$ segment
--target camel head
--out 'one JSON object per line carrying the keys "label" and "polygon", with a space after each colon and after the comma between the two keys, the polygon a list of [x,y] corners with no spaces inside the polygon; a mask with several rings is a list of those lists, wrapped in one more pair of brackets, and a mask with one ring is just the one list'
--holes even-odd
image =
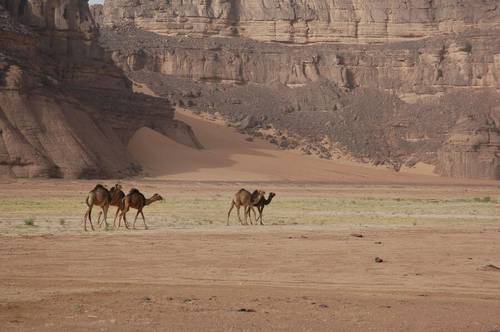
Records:
{"label": "camel head", "polygon": [[151,201],[159,201],[163,200],[163,197],[160,195],[156,193],[151,197]]}
{"label": "camel head", "polygon": [[119,184],[115,184],[115,186],[113,186],[110,190],[111,193],[116,192],[121,192],[122,188],[123,187]]}
{"label": "camel head", "polygon": [[267,199],[264,198],[263,200],[263,204],[266,205],[270,204],[272,200],[276,195],[274,192],[270,192]]}

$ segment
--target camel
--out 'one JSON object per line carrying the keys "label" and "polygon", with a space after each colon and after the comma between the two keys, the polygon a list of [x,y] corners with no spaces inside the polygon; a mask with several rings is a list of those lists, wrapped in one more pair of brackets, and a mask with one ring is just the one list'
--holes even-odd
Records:
{"label": "camel", "polygon": [[[111,196],[110,206],[116,206],[117,208],[114,219],[113,226],[115,229],[116,227],[116,220],[121,210],[122,206],[121,204],[124,197],[125,197],[125,194],[122,190],[122,186],[119,184],[117,184],[109,190],[110,198]],[[101,219],[102,213],[103,212],[99,212],[98,219],[98,223],[101,228],[102,223]]]}
{"label": "camel", "polygon": [[[260,222],[260,225],[264,225],[263,222],[263,211],[264,207],[270,204],[272,200],[276,195],[274,192],[270,192],[267,199],[263,196],[262,196],[260,200],[254,204],[253,205],[248,211],[248,217],[251,218],[250,216],[250,212],[251,210],[254,214],[254,218],[257,225],[257,220],[261,221]],[[255,210],[252,208],[256,206],[259,213],[259,217],[257,219],[256,217]]]}
{"label": "camel", "polygon": [[[227,226],[229,226],[229,220],[232,209],[235,207],[237,208],[238,219],[242,225],[248,225],[247,216],[249,212],[247,211],[251,208],[253,204],[255,204],[260,201],[262,197],[264,197],[265,193],[264,191],[256,190],[252,193],[244,189],[240,189],[234,196],[231,202],[231,206],[228,212]],[[245,207],[244,208],[245,223],[241,220],[240,211],[241,206]],[[251,224],[252,222],[250,217]]]}
{"label": "camel", "polygon": [[104,221],[107,227],[107,213],[111,199],[109,192],[102,184],[97,184],[89,193],[86,199],[86,203],[88,208],[84,216],[84,221],[83,219],[84,227],[84,231],[87,231],[87,218],[89,222],[93,232],[94,228],[92,223],[91,216],[92,209],[94,205],[101,207],[104,215]]}
{"label": "camel", "polygon": [[126,213],[132,208],[138,210],[133,223],[133,229],[135,229],[135,225],[139,214],[141,214],[144,224],[145,229],[148,229],[143,212],[142,211],[144,207],[149,205],[157,201],[164,200],[159,194],[155,194],[149,198],[146,199],[144,195],[137,189],[133,188],[122,200],[121,211],[118,224],[118,229],[121,225],[121,219],[123,218],[126,228],[129,228],[126,218]]}

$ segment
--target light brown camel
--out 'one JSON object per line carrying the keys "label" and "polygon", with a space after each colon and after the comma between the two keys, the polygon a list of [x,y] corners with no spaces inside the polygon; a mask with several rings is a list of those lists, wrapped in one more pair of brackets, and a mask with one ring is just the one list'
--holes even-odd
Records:
{"label": "light brown camel", "polygon": [[111,199],[109,192],[103,185],[99,184],[94,187],[94,189],[90,191],[87,197],[86,202],[88,208],[84,216],[84,221],[83,219],[84,227],[84,231],[87,231],[87,218],[90,224],[92,230],[95,230],[92,223],[91,216],[92,209],[94,205],[101,207],[104,215],[104,221],[107,227],[107,213]]}
{"label": "light brown camel", "polygon": [[[253,212],[255,221],[257,225],[257,220],[261,221],[260,222],[260,225],[264,225],[263,222],[263,211],[264,207],[270,204],[272,200],[276,195],[274,192],[270,192],[267,199],[263,196],[262,196],[260,200],[254,204],[253,205],[248,211],[248,217],[251,218],[250,215],[250,210]],[[255,210],[252,208],[256,206],[259,213],[259,217],[257,219],[256,217]]]}
{"label": "light brown camel", "polygon": [[145,197],[138,189],[133,188],[122,200],[122,206],[118,224],[118,229],[121,225],[121,219],[123,218],[126,228],[129,228],[128,223],[126,219],[126,214],[129,210],[131,208],[137,209],[137,213],[134,220],[133,227],[135,230],[135,225],[139,214],[141,214],[144,224],[145,229],[148,229],[143,212],[142,211],[144,207],[149,205],[157,201],[164,200],[160,195],[155,193],[153,196],[147,199]]}
{"label": "light brown camel", "polygon": [[[110,206],[116,206],[117,208],[114,219],[113,226],[115,229],[116,225],[116,220],[118,216],[120,211],[121,211],[122,201],[125,196],[125,194],[122,190],[122,186],[119,184],[117,184],[109,190],[110,198],[111,196]],[[102,213],[102,211],[100,211],[98,217],[98,223],[101,228],[102,223],[101,219]]]}
{"label": "light brown camel", "polygon": [[[253,204],[258,202],[265,195],[265,191],[256,190],[252,193],[244,189],[240,189],[234,196],[231,202],[231,206],[228,212],[227,224],[229,227],[229,220],[232,209],[235,207],[237,208],[238,219],[242,225],[248,225],[247,217],[249,209],[251,208]],[[242,220],[240,214],[240,209],[243,205],[244,210],[245,224]],[[250,221],[252,223],[251,218]]]}

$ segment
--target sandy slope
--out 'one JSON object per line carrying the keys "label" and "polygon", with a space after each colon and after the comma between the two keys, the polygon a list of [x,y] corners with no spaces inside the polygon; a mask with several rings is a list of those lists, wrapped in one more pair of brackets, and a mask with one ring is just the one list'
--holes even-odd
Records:
{"label": "sandy slope", "polygon": [[347,161],[336,161],[322,160],[316,157],[303,155],[297,152],[280,150],[263,140],[246,141],[246,136],[239,133],[233,128],[228,127],[219,121],[210,121],[199,117],[188,111],[179,109],[176,114],[177,118],[191,125],[196,134],[206,149],[200,151],[181,145],[166,137],[146,128],[139,130],[129,144],[129,151],[140,162],[148,176],[174,180],[211,180],[278,181],[288,180],[301,181],[352,182],[444,182],[449,181],[432,175],[432,168],[426,167],[408,172],[396,173],[384,168],[377,168]]}

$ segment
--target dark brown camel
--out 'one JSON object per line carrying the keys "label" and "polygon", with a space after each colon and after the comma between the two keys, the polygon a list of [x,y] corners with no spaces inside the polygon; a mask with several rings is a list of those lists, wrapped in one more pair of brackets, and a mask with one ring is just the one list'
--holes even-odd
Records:
{"label": "dark brown camel", "polygon": [[86,226],[88,218],[92,231],[94,228],[92,223],[91,216],[92,209],[94,205],[101,207],[104,215],[104,221],[107,227],[107,212],[109,208],[109,205],[111,201],[111,197],[108,190],[102,185],[98,183],[89,193],[86,199],[86,203],[88,208],[84,216],[84,221],[83,219],[84,227],[84,231],[88,231]]}
{"label": "dark brown camel", "polygon": [[134,188],[123,198],[121,211],[119,219],[118,228],[121,226],[121,219],[123,218],[126,228],[129,228],[128,223],[126,219],[126,214],[131,207],[137,210],[137,213],[134,220],[133,227],[135,230],[135,225],[139,214],[141,214],[144,224],[145,229],[148,229],[143,212],[143,208],[157,201],[164,200],[160,195],[155,193],[152,197],[146,198],[139,190]]}
{"label": "dark brown camel", "polygon": [[[119,184],[117,184],[109,190],[110,198],[111,196],[110,206],[116,206],[117,208],[114,219],[113,226],[115,229],[116,225],[116,220],[121,210],[121,206],[123,198],[125,197],[125,193],[122,190],[122,186]],[[100,227],[102,223],[101,219],[102,213],[103,212],[100,212],[98,216],[98,223]]]}
{"label": "dark brown camel", "polygon": [[[260,225],[264,225],[263,222],[263,211],[264,207],[270,204],[272,200],[276,195],[274,192],[270,192],[267,199],[263,196],[262,196],[260,200],[254,204],[253,205],[248,211],[248,217],[251,218],[250,215],[250,210],[253,212],[255,221],[257,225],[257,220],[261,221],[260,222]],[[257,219],[256,217],[255,210],[252,208],[256,206],[259,213],[259,217]]]}
{"label": "dark brown camel", "polygon": [[[242,225],[248,225],[247,216],[249,212],[248,212],[252,205],[260,201],[263,196],[265,195],[265,191],[256,190],[252,193],[244,189],[240,189],[234,196],[232,200],[230,210],[229,208],[228,214],[227,225],[229,225],[229,220],[231,211],[235,206],[237,209],[238,219]],[[241,219],[240,213],[240,209],[243,205],[244,210],[245,224]],[[250,221],[252,223],[251,218]]]}

